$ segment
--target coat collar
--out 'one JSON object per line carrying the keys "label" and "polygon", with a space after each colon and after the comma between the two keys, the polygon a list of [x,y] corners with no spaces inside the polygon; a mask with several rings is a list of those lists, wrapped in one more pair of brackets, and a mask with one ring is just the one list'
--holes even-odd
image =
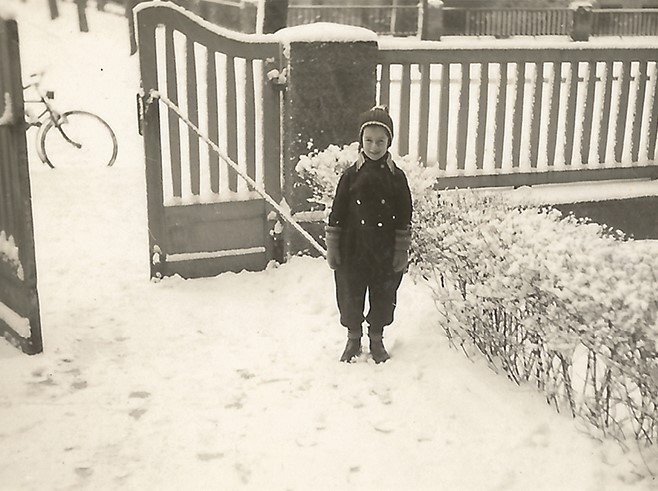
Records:
{"label": "coat collar", "polygon": [[[360,152],[358,158],[356,162],[356,168],[357,172],[359,171],[365,162],[366,162],[367,158],[363,152]],[[391,173],[394,173],[395,165],[392,158],[390,153],[388,151],[386,154],[386,163]]]}

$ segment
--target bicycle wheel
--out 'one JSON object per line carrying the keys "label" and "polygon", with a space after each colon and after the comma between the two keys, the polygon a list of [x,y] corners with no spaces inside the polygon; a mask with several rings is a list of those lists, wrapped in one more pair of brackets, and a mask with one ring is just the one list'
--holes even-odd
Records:
{"label": "bicycle wheel", "polygon": [[58,126],[51,119],[43,126],[39,142],[41,153],[46,164],[51,167],[112,166],[116,160],[118,149],[116,135],[107,122],[95,114],[85,111],[73,110],[61,114]]}

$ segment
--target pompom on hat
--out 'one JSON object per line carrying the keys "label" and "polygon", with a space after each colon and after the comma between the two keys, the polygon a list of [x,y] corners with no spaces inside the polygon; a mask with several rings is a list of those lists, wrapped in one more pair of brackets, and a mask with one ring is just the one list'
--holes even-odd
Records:
{"label": "pompom on hat", "polygon": [[388,108],[383,105],[375,106],[369,110],[361,114],[359,121],[360,128],[359,131],[359,144],[362,145],[362,141],[364,129],[368,126],[374,125],[382,127],[387,131],[389,139],[388,144],[390,146],[392,142],[394,134],[394,127],[393,122],[388,112]]}

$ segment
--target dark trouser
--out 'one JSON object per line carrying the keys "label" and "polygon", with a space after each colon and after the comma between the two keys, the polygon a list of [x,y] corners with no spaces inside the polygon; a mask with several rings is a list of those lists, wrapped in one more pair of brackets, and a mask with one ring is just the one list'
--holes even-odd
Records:
{"label": "dark trouser", "polygon": [[[369,270],[360,268],[340,267],[335,272],[336,294],[341,324],[349,329],[349,337],[361,337],[361,326],[365,318],[370,327],[369,334],[373,337],[381,338],[384,327],[393,322],[398,289],[402,280],[403,272]],[[364,317],[366,290],[369,295],[369,312]]]}

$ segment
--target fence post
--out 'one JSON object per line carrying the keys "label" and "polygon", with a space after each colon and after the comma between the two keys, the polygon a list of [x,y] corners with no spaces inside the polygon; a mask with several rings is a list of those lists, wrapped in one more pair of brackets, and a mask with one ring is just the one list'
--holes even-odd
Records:
{"label": "fence post", "polygon": [[86,13],[86,8],[87,0],[75,0],[76,5],[77,9],[79,24],[79,28],[80,32],[89,32],[89,28]]}
{"label": "fence post", "polygon": [[570,4],[570,8],[573,13],[573,21],[572,30],[570,36],[573,41],[587,41],[592,33],[593,25],[593,4],[587,1],[577,1]]}
{"label": "fence post", "polygon": [[48,0],[49,9],[50,13],[51,19],[56,19],[59,15],[57,0]]}
{"label": "fence post", "polygon": [[[331,31],[331,38],[327,39],[327,30],[315,30],[309,25],[289,28],[280,32],[287,80],[284,94],[282,126],[282,165],[283,195],[293,214],[303,211],[312,211],[308,201],[310,192],[297,177],[295,167],[300,157],[315,150],[322,151],[331,144],[341,146],[358,140],[358,115],[373,106],[376,100],[376,74],[378,47],[376,34],[363,28],[337,25]],[[309,249],[290,228],[284,230],[285,256]],[[316,222],[304,226],[316,239],[323,235],[323,223]]]}
{"label": "fence post", "polygon": [[264,0],[263,4],[262,21],[262,33],[273,33],[283,28],[287,27],[287,20],[289,1],[287,0]]}
{"label": "fence post", "polygon": [[422,28],[420,36],[422,40],[440,40],[441,37],[444,31],[444,4],[442,0],[422,0]]}

